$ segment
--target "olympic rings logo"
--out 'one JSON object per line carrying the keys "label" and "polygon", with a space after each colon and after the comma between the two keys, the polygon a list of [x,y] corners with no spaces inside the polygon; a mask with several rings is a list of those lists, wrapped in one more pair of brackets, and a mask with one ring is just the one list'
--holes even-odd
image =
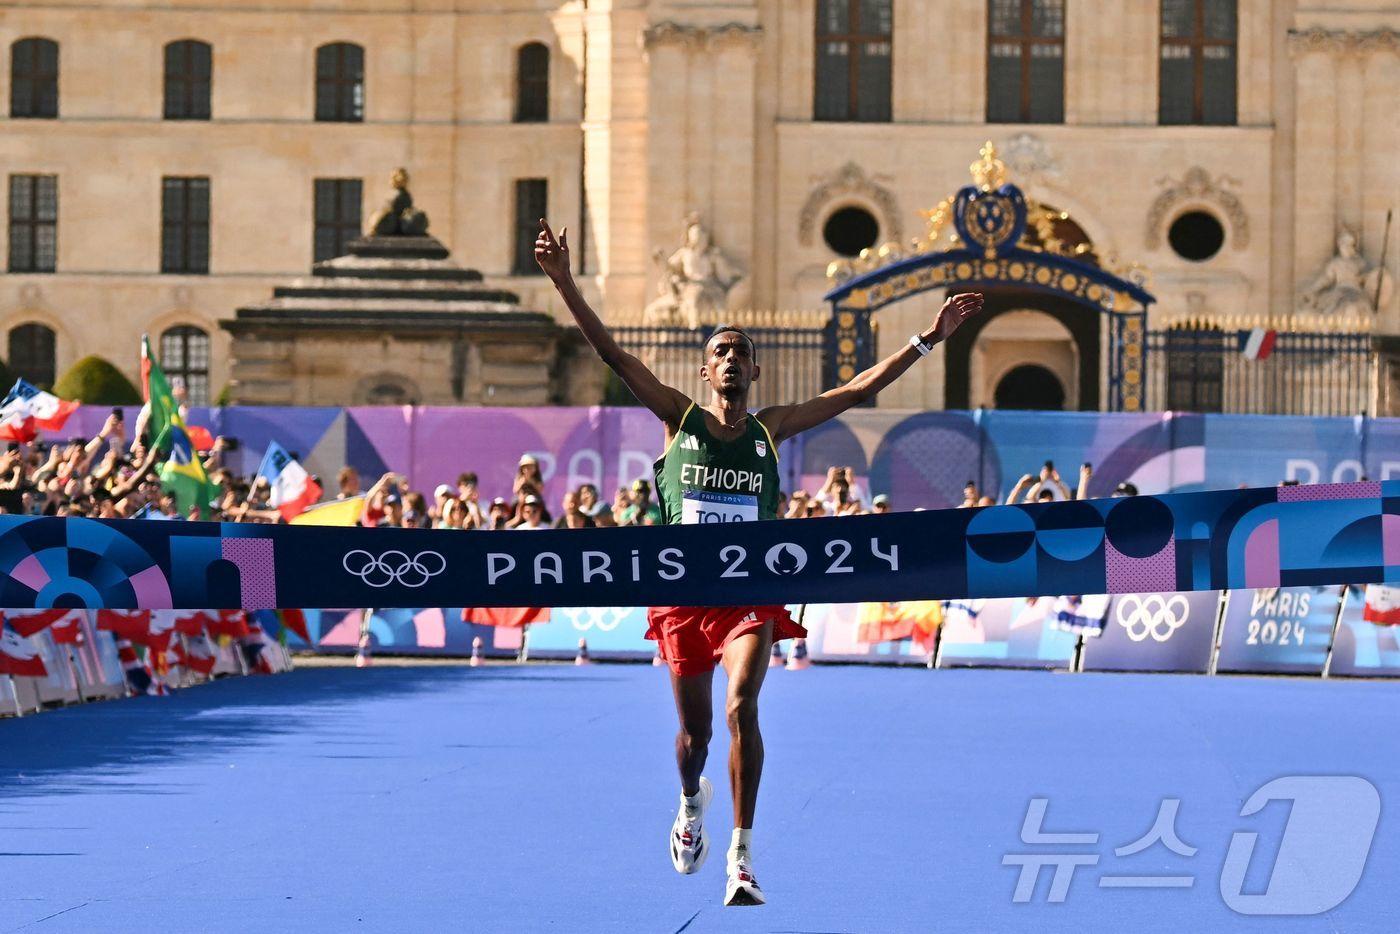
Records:
{"label": "olympic rings logo", "polygon": [[403,551],[391,550],[378,557],[364,550],[353,550],[344,556],[342,564],[346,572],[361,579],[363,583],[373,588],[382,588],[395,584],[411,588],[423,587],[431,578],[443,572],[446,567],[446,560],[441,554],[431,551],[423,551],[412,557]]}
{"label": "olympic rings logo", "polygon": [[573,628],[582,633],[594,629],[600,632],[612,632],[632,613],[630,608],[596,608],[574,608],[564,611],[564,615],[569,618]]}
{"label": "olympic rings logo", "polygon": [[1116,602],[1116,616],[1131,641],[1142,642],[1149,636],[1156,642],[1166,642],[1187,620],[1189,613],[1189,603],[1182,594],[1174,594],[1169,599],[1157,594],[1142,596],[1129,594],[1118,598]]}

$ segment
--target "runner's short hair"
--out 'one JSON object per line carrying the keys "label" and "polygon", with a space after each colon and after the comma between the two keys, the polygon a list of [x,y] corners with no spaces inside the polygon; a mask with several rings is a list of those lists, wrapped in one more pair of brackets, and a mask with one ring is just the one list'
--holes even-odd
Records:
{"label": "runner's short hair", "polygon": [[709,342],[715,337],[723,333],[735,333],[741,336],[749,345],[751,357],[756,357],[756,350],[755,343],[750,335],[740,326],[729,324],[720,324],[715,326],[705,341],[705,346],[708,347]]}

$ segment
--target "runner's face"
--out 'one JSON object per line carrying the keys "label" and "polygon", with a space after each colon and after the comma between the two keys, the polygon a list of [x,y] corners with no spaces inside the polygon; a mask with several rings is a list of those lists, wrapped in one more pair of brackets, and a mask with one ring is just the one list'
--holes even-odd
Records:
{"label": "runner's face", "polygon": [[752,381],[758,377],[760,371],[754,361],[750,341],[737,332],[721,332],[708,342],[706,360],[702,369],[702,379],[709,383],[715,391],[723,395],[744,395]]}

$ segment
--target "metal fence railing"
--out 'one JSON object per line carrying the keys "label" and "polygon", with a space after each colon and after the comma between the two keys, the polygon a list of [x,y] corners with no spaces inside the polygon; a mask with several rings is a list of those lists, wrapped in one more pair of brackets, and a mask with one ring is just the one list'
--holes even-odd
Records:
{"label": "metal fence railing", "polygon": [[[761,377],[752,386],[749,403],[755,409],[770,405],[791,403],[809,398],[822,391],[823,364],[827,350],[824,316],[795,312],[735,314],[728,321],[742,327],[754,340]],[[706,325],[694,330],[685,327],[625,324],[610,326],[611,332],[622,347],[637,356],[665,383],[697,396],[700,388],[699,368],[703,360],[704,347],[714,325]]]}
{"label": "metal fence railing", "polygon": [[[1371,413],[1375,360],[1369,332],[1276,332],[1269,348],[1267,333],[1212,327],[1174,327],[1147,332],[1147,408],[1151,410],[1261,414],[1344,415]],[[1251,336],[1263,353],[1251,356]]]}

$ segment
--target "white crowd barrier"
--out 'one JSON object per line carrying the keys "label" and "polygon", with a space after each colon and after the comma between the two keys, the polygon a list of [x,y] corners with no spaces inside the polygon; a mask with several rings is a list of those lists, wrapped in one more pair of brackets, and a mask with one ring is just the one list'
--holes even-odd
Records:
{"label": "white crowd barrier", "polygon": [[[292,658],[283,645],[266,637],[260,630],[245,640],[174,632],[164,650],[145,645],[143,653],[108,630],[96,628],[94,611],[77,611],[77,641],[57,641],[48,627],[26,637],[11,629],[7,646],[16,656],[0,655],[0,717],[28,715],[46,709],[145,694],[162,694],[195,686],[219,678],[257,673],[276,673],[292,670]],[[33,666],[35,658],[43,664],[44,675],[16,674],[15,667]],[[250,665],[245,645],[257,645],[256,663]],[[208,666],[208,673],[197,670]]]}

